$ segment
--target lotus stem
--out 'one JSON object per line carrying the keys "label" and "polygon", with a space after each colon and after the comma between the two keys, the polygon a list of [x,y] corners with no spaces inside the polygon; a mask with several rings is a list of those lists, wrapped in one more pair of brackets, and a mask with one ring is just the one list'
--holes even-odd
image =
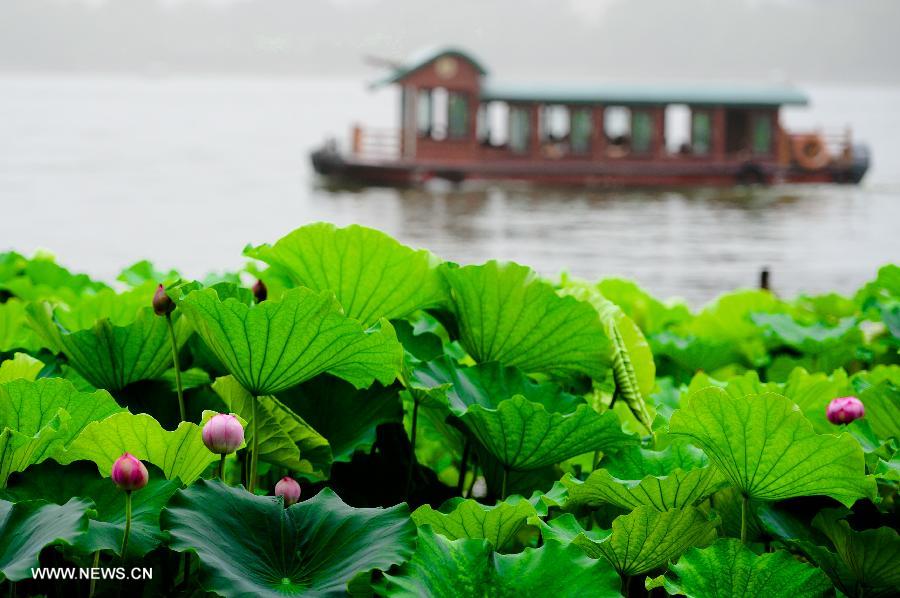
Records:
{"label": "lotus stem", "polygon": [[170,313],[165,314],[168,329],[172,347],[173,361],[180,415],[181,421],[186,421],[186,413],[180,369],[178,359],[178,350],[177,341],[173,324]]}
{"label": "lotus stem", "polygon": [[503,471],[501,491],[500,497],[501,501],[506,499],[507,493],[507,484],[508,480],[509,468],[504,465]]}
{"label": "lotus stem", "polygon": [[225,468],[226,454],[221,454],[220,461],[218,471],[220,480],[225,484]]}
{"label": "lotus stem", "polygon": [[[89,598],[93,598],[95,592],[96,586],[96,578],[92,575],[90,584],[89,589]],[[99,565],[100,551],[98,550],[94,552],[93,564],[91,568],[97,569]]]}
{"label": "lotus stem", "polygon": [[477,481],[479,473],[479,467],[477,463],[473,466],[472,473],[472,480],[468,487],[468,489],[466,493],[465,498],[471,498],[473,492],[474,486]]}
{"label": "lotus stem", "polygon": [[125,491],[125,510],[126,520],[121,551],[121,555],[123,562],[125,559],[131,525],[132,513],[132,491]]}
{"label": "lotus stem", "polygon": [[250,461],[250,470],[248,476],[248,489],[251,494],[255,491],[257,477],[257,470],[259,446],[258,421],[257,412],[257,404],[258,398],[254,395],[251,400],[251,422],[253,439],[252,440],[252,449]]}
{"label": "lotus stem", "polygon": [[747,545],[749,509],[749,498],[746,494],[742,494],[741,513],[741,540],[742,544]]}
{"label": "lotus stem", "polygon": [[189,585],[190,580],[191,566],[191,559],[190,552],[185,552],[183,556],[183,577],[182,582],[183,588],[187,589]]}
{"label": "lotus stem", "polygon": [[415,459],[417,424],[419,401],[416,390],[411,390],[411,394],[414,402],[412,414],[410,441],[410,456],[408,465],[406,487],[405,494],[407,501],[411,492],[413,470]]}
{"label": "lotus stem", "polygon": [[470,448],[470,442],[467,438],[465,442],[461,459],[460,471],[457,486],[457,492],[461,497],[465,484]]}

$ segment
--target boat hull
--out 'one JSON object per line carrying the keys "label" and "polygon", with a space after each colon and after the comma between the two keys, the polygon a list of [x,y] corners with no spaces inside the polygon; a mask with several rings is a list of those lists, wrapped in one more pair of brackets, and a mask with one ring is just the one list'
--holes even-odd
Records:
{"label": "boat hull", "polygon": [[398,160],[372,160],[343,156],[329,147],[311,153],[312,166],[319,175],[350,184],[380,186],[415,186],[437,178],[457,183],[468,180],[495,181],[522,181],[545,185],[608,187],[731,186],[744,184],[817,183],[858,184],[868,168],[868,154],[863,147],[854,152],[854,159],[848,163],[834,164],[814,171],[798,167],[769,164],[680,160],[664,161],[619,161],[599,162],[567,160],[555,162],[510,160],[437,162]]}

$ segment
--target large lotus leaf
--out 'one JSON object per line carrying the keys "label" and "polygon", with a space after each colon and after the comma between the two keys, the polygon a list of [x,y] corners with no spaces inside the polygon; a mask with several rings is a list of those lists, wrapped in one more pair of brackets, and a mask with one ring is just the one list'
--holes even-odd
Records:
{"label": "large lotus leaf", "polygon": [[863,391],[859,396],[864,405],[866,414],[865,418],[874,432],[882,441],[893,438],[900,442],[900,387],[896,386],[889,381],[885,380]]}
{"label": "large lotus leaf", "polygon": [[367,450],[375,443],[377,426],[386,423],[403,421],[402,405],[396,387],[385,387],[377,383],[365,390],[357,390],[350,383],[323,374],[278,396],[283,403],[296,413],[328,441],[335,462],[350,462],[356,450]]}
{"label": "large lotus leaf", "polygon": [[16,353],[13,358],[0,362],[0,384],[18,379],[35,380],[40,372],[45,367],[44,363],[24,353]]}
{"label": "large lotus leaf", "polygon": [[393,319],[400,318],[420,309],[441,305],[447,301],[446,284],[436,269],[440,260],[426,250],[416,251],[403,245],[382,232],[356,225],[340,229],[329,223],[315,223],[295,230],[279,240],[272,246],[264,245],[245,249],[245,255],[256,258],[284,271],[296,285],[319,291],[332,291],[344,309],[346,315],[361,322],[368,328],[382,318]]}
{"label": "large lotus leaf", "polygon": [[412,518],[417,526],[430,525],[433,530],[451,540],[463,538],[474,539],[486,539],[496,551],[502,549],[524,524],[528,518],[537,514],[531,503],[525,500],[505,501],[492,506],[483,505],[472,499],[452,501],[446,511],[438,511],[427,505],[421,506],[412,513]]}
{"label": "large lotus leaf", "polygon": [[43,501],[26,501],[14,503],[0,499],[0,580],[6,579],[16,581],[32,577],[32,568],[40,567],[39,556],[43,548],[49,545],[64,544],[71,544],[88,529],[88,519],[92,503],[80,498],[72,498],[62,505],[49,504]]}
{"label": "large lotus leaf", "polygon": [[833,544],[836,552],[807,540],[800,540],[795,542],[806,554],[830,576],[836,587],[849,596],[863,597],[876,596],[895,596],[900,583],[900,537],[895,529],[887,527],[857,531],[853,530],[846,521],[840,519],[829,509],[818,514],[813,520],[813,527],[822,532]]}
{"label": "large lotus leaf", "polygon": [[426,527],[419,530],[418,545],[412,559],[395,574],[387,574],[377,588],[379,594],[393,598],[419,598],[423,596],[434,598],[469,598],[529,596],[552,596],[560,598],[607,598],[620,597],[620,579],[605,562],[590,559],[573,546],[566,546],[551,540],[538,549],[528,548],[519,554],[501,555],[492,552],[490,545],[486,540],[466,539],[450,540]]}
{"label": "large lotus leaf", "polygon": [[202,442],[200,425],[189,422],[181,422],[175,431],[166,431],[151,415],[120,412],[86,426],[82,431],[69,445],[67,449],[53,457],[59,462],[65,464],[78,460],[94,461],[103,477],[109,476],[113,464],[123,453],[127,452],[158,467],[168,480],[179,478],[184,484],[192,484],[218,456],[209,451]]}
{"label": "large lotus leaf", "polygon": [[239,487],[228,487],[218,481],[201,480],[196,484],[177,493],[162,514],[161,526],[172,534],[172,549],[182,552],[190,549],[200,556],[200,583],[206,590],[225,596],[303,596],[344,595],[349,580],[359,573],[376,569],[386,569],[407,560],[414,551],[416,529],[404,504],[385,509],[377,508],[356,509],[345,504],[329,489],[324,489],[314,497],[285,509],[281,498],[256,496]]}
{"label": "large lotus leaf", "polygon": [[529,379],[519,368],[504,366],[497,362],[479,364],[473,367],[462,367],[445,355],[437,359],[421,364],[412,371],[409,381],[410,388],[432,391],[432,397],[440,394],[445,397],[449,407],[454,414],[461,415],[475,405],[494,410],[503,401],[515,395],[521,395],[533,402],[542,404],[548,411],[556,413],[571,413],[580,405],[586,404],[582,398],[563,392],[557,385],[550,383],[539,383]]}
{"label": "large lotus leaf", "polygon": [[54,456],[57,451],[66,447],[90,424],[122,410],[107,392],[81,393],[67,380],[46,378],[35,381],[19,379],[0,385],[0,480],[4,484],[11,473],[21,471],[32,465]]}
{"label": "large lotus leaf", "polygon": [[832,587],[828,578],[821,570],[799,561],[787,552],[781,551],[757,555],[733,538],[722,538],[710,546],[702,549],[694,548],[685,553],[676,564],[670,566],[670,574],[651,580],[647,580],[647,589],[662,587],[671,595],[683,595],[689,598],[712,596],[719,598],[755,598],[761,596],[791,598],[817,598],[826,594]]}
{"label": "large lotus leaf", "polygon": [[39,339],[35,336],[33,331],[27,326],[27,317],[24,303],[17,299],[12,298],[0,304],[0,353],[11,351],[17,349],[33,352],[38,350],[41,346]]}
{"label": "large lotus leaf", "polygon": [[508,469],[517,470],[528,470],[541,468],[587,452],[596,451],[611,451],[637,443],[637,437],[623,433],[617,416],[609,410],[601,415],[585,403],[569,414],[548,411],[541,403],[530,401],[520,394],[499,403],[495,409],[486,408],[476,404],[469,408],[461,417],[463,423],[490,453]]}
{"label": "large lotus leaf", "polygon": [[661,511],[649,506],[638,506],[631,513],[617,517],[613,522],[611,533],[598,534],[585,531],[571,514],[566,514],[542,525],[542,533],[545,539],[552,539],[576,545],[592,558],[606,558],[621,575],[630,576],[650,571],[675,559],[691,547],[709,545],[715,540],[717,519],[710,519],[698,509],[693,507]]}
{"label": "large lotus leaf", "polygon": [[859,497],[874,497],[875,479],[865,477],[864,454],[858,443],[849,435],[816,435],[810,423],[788,399],[773,393],[734,398],[720,388],[709,387],[688,397],[687,404],[673,414],[670,424],[671,433],[685,436],[704,450],[711,460],[733,484],[749,497],[764,500],[778,500],[800,496],[822,495],[831,497],[849,506]]}
{"label": "large lotus leaf", "polygon": [[565,280],[562,293],[591,303],[598,312],[611,341],[612,363],[616,392],[625,402],[637,420],[649,431],[652,427],[652,421],[645,399],[654,390],[656,367],[649,344],[638,326],[615,304],[602,296],[596,286],[584,282]]}
{"label": "large lotus leaf", "polygon": [[539,279],[531,269],[512,263],[489,262],[480,266],[444,267],[443,271],[450,285],[454,308],[459,322],[462,346],[479,363],[498,361],[506,365],[518,367],[527,373],[542,372],[557,375],[585,374],[598,379],[604,377],[610,364],[610,342],[596,311],[591,305],[571,297],[560,297],[550,284]]}
{"label": "large lotus leaf", "polygon": [[55,263],[54,258],[46,254],[40,254],[29,260],[18,254],[11,252],[0,255],[1,268],[0,277],[0,288],[25,301],[52,299],[59,299],[71,304],[78,302],[83,298],[108,288],[105,284],[91,280],[86,274],[74,274]]}
{"label": "large lotus leaf", "polygon": [[[106,550],[120,556],[125,524],[125,494],[115,488],[111,480],[102,478],[93,466],[85,462],[64,466],[49,461],[29,470],[28,474],[20,477],[5,493],[16,500],[41,500],[62,505],[72,496],[90,499],[94,504],[88,529],[72,542],[76,551],[86,554],[99,550]],[[132,495],[132,520],[128,545],[129,558],[140,558],[158,546],[165,538],[159,527],[160,512],[181,484],[177,481],[165,479],[160,472],[151,466],[149,470],[149,480],[146,486]]]}
{"label": "large lotus leaf", "polygon": [[403,352],[391,325],[383,320],[378,330],[367,331],[356,321],[345,317],[332,293],[299,288],[286,291],[280,300],[269,300],[250,306],[232,296],[222,301],[216,289],[210,288],[188,294],[180,303],[200,337],[243,387],[254,396],[269,395],[288,388],[326,371],[346,380],[358,388],[369,386],[375,379],[387,385],[395,379],[400,370]]}
{"label": "large lotus leaf", "polygon": [[613,455],[604,457],[600,464],[601,469],[593,470],[584,482],[568,474],[562,481],[569,494],[564,506],[570,509],[584,504],[595,508],[607,503],[629,510],[641,505],[649,505],[661,511],[694,505],[717,490],[724,481],[699,450],[682,444],[673,444],[662,451],[651,451],[635,447],[629,447]]}
{"label": "large lotus leaf", "polygon": [[[120,310],[134,306],[128,301],[116,302],[113,295],[108,309],[94,311],[80,306],[74,312],[55,311],[49,303],[31,303],[27,307],[30,323],[50,347],[65,354],[70,364],[94,386],[115,392],[134,382],[156,378],[172,365],[171,341],[165,318],[157,316],[149,305],[152,293],[146,296],[145,306],[129,317]],[[190,329],[185,320],[176,316],[174,321],[177,343],[181,347],[190,335]],[[113,310],[115,318],[108,316],[88,322],[94,313],[106,313]],[[66,322],[84,328],[69,327]]]}
{"label": "large lotus leaf", "polygon": [[860,345],[863,340],[862,332],[859,328],[857,318],[852,316],[841,319],[836,326],[828,326],[822,323],[807,325],[799,323],[790,314],[768,313],[755,313],[750,315],[751,321],[758,326],[779,345],[789,347],[803,354],[812,354],[819,353],[838,345]]}
{"label": "large lotus leaf", "polygon": [[[259,459],[315,478],[327,477],[332,461],[331,450],[328,441],[300,417],[272,396],[261,396],[254,399],[231,375],[217,379],[212,388],[225,403],[229,410],[239,415],[246,421],[250,421],[252,414],[252,401],[257,400],[257,427],[259,435]],[[245,441],[249,446],[252,442],[252,425],[245,430]]]}

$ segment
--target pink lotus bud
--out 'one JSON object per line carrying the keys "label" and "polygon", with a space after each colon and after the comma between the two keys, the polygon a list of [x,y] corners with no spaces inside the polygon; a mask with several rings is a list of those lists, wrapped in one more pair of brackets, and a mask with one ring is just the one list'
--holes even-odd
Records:
{"label": "pink lotus bud", "polygon": [[154,311],[158,316],[163,316],[168,314],[175,310],[175,305],[171,298],[166,293],[163,285],[159,284],[152,300],[152,303]]}
{"label": "pink lotus bud", "polygon": [[301,489],[299,484],[291,477],[285,476],[275,485],[275,495],[283,497],[285,507],[288,507],[298,502],[301,494]]}
{"label": "pink lotus bud", "polygon": [[148,483],[149,476],[146,468],[142,462],[132,455],[126,452],[116,460],[112,468],[111,473],[112,480],[119,488],[128,492],[141,489]]}
{"label": "pink lotus bud", "polygon": [[829,404],[826,411],[826,415],[829,421],[834,424],[846,424],[863,417],[865,413],[864,405],[857,397],[850,396],[833,399]]}
{"label": "pink lotus bud", "polygon": [[266,300],[267,296],[267,288],[265,284],[262,280],[257,280],[251,289],[257,303],[259,303]]}
{"label": "pink lotus bud", "polygon": [[216,414],[204,426],[202,432],[202,441],[210,451],[220,455],[232,453],[240,447],[244,440],[244,430],[240,422],[232,414]]}

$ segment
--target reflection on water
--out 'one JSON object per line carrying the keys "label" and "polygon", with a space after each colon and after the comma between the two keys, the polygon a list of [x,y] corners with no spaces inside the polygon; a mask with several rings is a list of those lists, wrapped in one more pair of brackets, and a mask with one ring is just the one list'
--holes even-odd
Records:
{"label": "reflection on water", "polygon": [[900,261],[900,123],[896,112],[900,90],[812,90],[813,110],[786,116],[792,126],[852,124],[857,139],[868,141],[874,156],[873,168],[862,187],[804,186],[747,190],[607,191],[563,190],[511,185],[352,190],[327,188],[311,174],[306,153],[327,136],[341,133],[354,121],[387,126],[395,120],[396,97],[367,94],[359,81],[218,78],[36,77],[0,76],[0,250],[51,248],[69,266],[109,280],[131,262],[148,257],[162,268],[179,267],[187,276],[200,277],[210,270],[241,267],[244,244],[271,242],[297,226],[318,220],[369,225],[459,262],[479,262],[489,258],[514,259],[551,276],[563,270],[590,279],[614,274],[634,278],[659,296],[681,295],[696,305],[734,287],[755,285],[761,266],[771,267],[773,288],[786,294],[833,290],[851,292],[885,262]]}
{"label": "reflection on water", "polygon": [[898,194],[834,186],[792,186],[752,189],[626,190],[596,192],[502,185],[483,187],[345,191],[319,186],[315,196],[343,221],[373,222],[409,244],[428,247],[443,257],[465,263],[482,261],[487,257],[516,260],[533,266],[548,276],[565,270],[577,276],[589,278],[617,275],[634,278],[660,296],[681,296],[696,304],[703,303],[724,290],[757,284],[760,268],[769,266],[775,290],[785,294],[839,290],[847,293],[872,276],[879,265],[900,258],[900,244],[897,234]]}

